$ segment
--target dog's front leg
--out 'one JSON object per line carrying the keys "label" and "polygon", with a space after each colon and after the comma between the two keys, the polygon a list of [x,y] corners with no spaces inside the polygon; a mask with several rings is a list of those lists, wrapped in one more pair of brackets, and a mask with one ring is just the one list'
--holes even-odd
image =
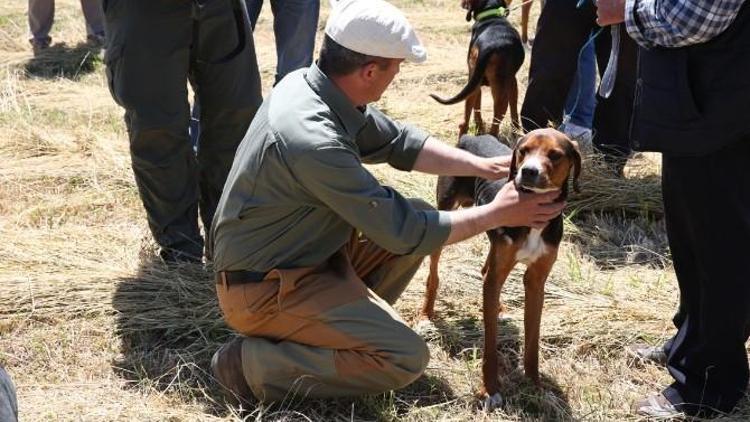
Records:
{"label": "dog's front leg", "polygon": [[532,380],[537,386],[540,382],[539,375],[539,346],[541,317],[544,298],[544,286],[547,278],[556,259],[557,253],[556,249],[542,256],[529,266],[524,276],[525,297],[524,320],[524,328],[525,332],[524,341],[524,369],[526,376]]}
{"label": "dog's front leg", "polygon": [[486,265],[487,270],[484,276],[483,293],[484,350],[483,368],[483,377],[485,401],[485,409],[489,411],[500,406],[502,402],[502,398],[499,392],[497,342],[499,302],[500,291],[512,268],[514,263],[511,258],[514,254],[510,253],[502,241],[491,241],[490,254]]}

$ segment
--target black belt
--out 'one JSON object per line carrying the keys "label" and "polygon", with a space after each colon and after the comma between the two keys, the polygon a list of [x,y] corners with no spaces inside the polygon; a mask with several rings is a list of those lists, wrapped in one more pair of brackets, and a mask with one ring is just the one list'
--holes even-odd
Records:
{"label": "black belt", "polygon": [[250,283],[256,283],[262,281],[268,273],[266,272],[260,272],[239,270],[241,271],[221,271],[216,273],[216,284],[224,284],[228,287],[234,285],[238,285]]}

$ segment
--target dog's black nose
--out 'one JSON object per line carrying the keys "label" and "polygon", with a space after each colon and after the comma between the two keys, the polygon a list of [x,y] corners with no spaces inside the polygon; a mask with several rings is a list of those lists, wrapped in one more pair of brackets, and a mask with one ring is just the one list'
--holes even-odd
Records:
{"label": "dog's black nose", "polygon": [[526,180],[534,179],[539,175],[539,171],[537,168],[533,167],[525,167],[521,169],[521,175],[523,179],[528,179]]}

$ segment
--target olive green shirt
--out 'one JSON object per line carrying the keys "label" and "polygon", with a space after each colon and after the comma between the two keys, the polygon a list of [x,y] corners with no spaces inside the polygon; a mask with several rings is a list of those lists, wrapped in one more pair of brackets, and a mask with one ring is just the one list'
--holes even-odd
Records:
{"label": "olive green shirt", "polygon": [[362,164],[386,162],[400,170],[411,170],[428,136],[425,132],[409,125],[401,125],[371,106],[359,109],[314,65],[290,74],[281,81],[262,105],[238,149],[214,218],[210,239],[215,270],[269,271],[274,268],[294,268],[317,265],[332,255],[349,241],[354,227],[382,247],[394,253],[427,255],[445,242],[450,232],[450,218],[446,213],[434,210],[419,210],[392,188],[381,185]]}

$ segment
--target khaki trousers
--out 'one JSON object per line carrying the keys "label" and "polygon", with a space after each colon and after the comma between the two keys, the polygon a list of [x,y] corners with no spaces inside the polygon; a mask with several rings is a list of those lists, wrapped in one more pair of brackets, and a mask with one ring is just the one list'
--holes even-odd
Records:
{"label": "khaki trousers", "polygon": [[381,393],[408,385],[422,374],[429,359],[429,352],[423,339],[409,328],[391,306],[402,293],[425,257],[411,255],[399,256],[389,253],[363,237],[354,236],[345,248],[318,267],[271,271],[262,282],[233,286],[217,285],[218,300],[226,322],[233,329],[246,336],[242,348],[242,362],[245,379],[256,397],[262,401],[275,401],[294,396],[319,398]]}

